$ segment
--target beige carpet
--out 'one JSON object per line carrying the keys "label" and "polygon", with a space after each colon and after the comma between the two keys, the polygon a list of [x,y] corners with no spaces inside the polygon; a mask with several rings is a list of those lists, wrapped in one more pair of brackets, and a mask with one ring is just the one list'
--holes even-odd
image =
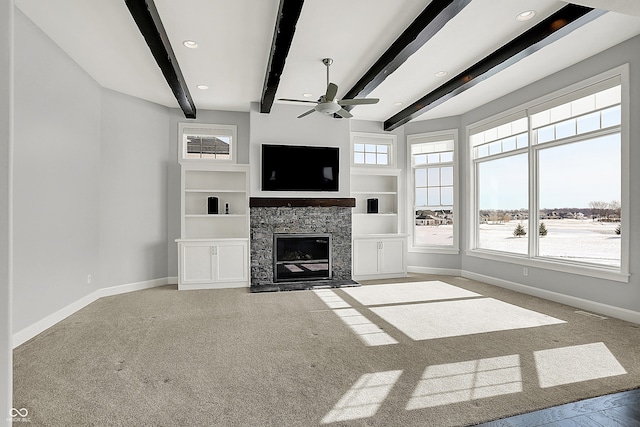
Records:
{"label": "beige carpet", "polygon": [[29,425],[164,426],[465,426],[640,386],[640,326],[628,322],[582,315],[573,308],[461,278],[450,277],[416,276],[413,284],[373,283],[357,288],[253,294],[244,289],[201,291],[177,291],[174,285],[101,299],[14,350],[14,408],[27,408]]}

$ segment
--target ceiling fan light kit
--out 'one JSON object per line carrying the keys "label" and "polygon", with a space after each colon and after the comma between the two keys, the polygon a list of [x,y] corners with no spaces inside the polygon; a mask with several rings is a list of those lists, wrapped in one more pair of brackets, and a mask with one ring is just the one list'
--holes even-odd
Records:
{"label": "ceiling fan light kit", "polygon": [[304,117],[314,112],[319,112],[329,116],[338,116],[344,118],[350,118],[354,116],[351,113],[343,108],[343,106],[369,105],[378,103],[380,99],[374,98],[344,99],[340,100],[336,98],[338,87],[335,83],[330,83],[329,68],[334,60],[330,58],[325,58],[321,60],[326,67],[327,83],[327,88],[324,94],[316,102],[304,100],[279,98],[280,100],[297,102],[312,103],[316,103],[315,107],[299,115],[298,118]]}

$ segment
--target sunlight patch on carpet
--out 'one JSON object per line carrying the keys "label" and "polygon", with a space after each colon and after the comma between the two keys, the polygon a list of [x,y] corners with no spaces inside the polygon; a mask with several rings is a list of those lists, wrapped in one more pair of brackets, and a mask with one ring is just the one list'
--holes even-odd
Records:
{"label": "sunlight patch on carpet", "polygon": [[393,283],[389,284],[363,286],[361,287],[344,289],[342,290],[362,304],[368,306],[375,305],[430,301],[475,297],[480,297],[482,295],[439,281],[425,281],[421,282]]}
{"label": "sunlight patch on carpet", "polygon": [[573,346],[537,351],[533,353],[538,374],[540,388],[545,388],[626,374],[627,372],[617,360],[603,342]]}
{"label": "sunlight patch on carpet", "polygon": [[401,370],[388,371],[364,374],[358,380],[336,404],[332,410],[321,420],[322,424],[372,417],[387,397],[392,388],[402,374]]}
{"label": "sunlight patch on carpet", "polygon": [[452,337],[474,334],[526,328],[565,323],[565,321],[490,298],[480,298],[469,300],[436,302],[430,303],[376,307],[370,308],[373,312],[414,340],[423,340],[439,338]]}
{"label": "sunlight patch on carpet", "polygon": [[333,311],[361,340],[366,346],[379,346],[384,345],[397,344],[398,342],[379,327],[364,316],[336,294],[334,291],[326,289],[312,291],[329,307],[333,309]]}
{"label": "sunlight patch on carpet", "polygon": [[519,354],[490,358],[446,364],[427,366],[416,388],[406,406],[407,410],[419,409],[439,406],[495,396],[518,393],[523,391]]}
{"label": "sunlight patch on carpet", "polygon": [[337,295],[331,290],[325,289],[313,290],[313,292],[330,308],[346,308],[351,307],[350,305]]}
{"label": "sunlight patch on carpet", "polygon": [[355,309],[351,308],[352,309],[345,309],[333,310],[342,320],[363,342],[366,346],[379,346],[384,345],[397,344],[398,342],[379,327],[364,316]]}

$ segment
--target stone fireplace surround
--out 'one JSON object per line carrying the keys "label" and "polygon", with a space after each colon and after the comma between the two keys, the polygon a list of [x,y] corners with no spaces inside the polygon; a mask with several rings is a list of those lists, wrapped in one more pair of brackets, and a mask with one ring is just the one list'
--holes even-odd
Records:
{"label": "stone fireplace surround", "polygon": [[[349,198],[250,198],[250,244],[251,266],[251,292],[309,289],[319,287],[359,286],[352,279],[351,265],[352,247],[352,230],[351,211],[355,204],[355,199]],[[274,283],[273,266],[273,233],[328,233],[332,235],[332,279],[300,282]]]}

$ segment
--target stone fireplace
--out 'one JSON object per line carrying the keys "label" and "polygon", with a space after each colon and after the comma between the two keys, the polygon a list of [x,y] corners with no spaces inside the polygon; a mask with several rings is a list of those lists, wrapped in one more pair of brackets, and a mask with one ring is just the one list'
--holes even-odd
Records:
{"label": "stone fireplace", "polygon": [[[336,287],[358,285],[352,280],[351,265],[351,209],[355,204],[355,200],[350,198],[330,199],[308,198],[250,198],[251,292],[303,289],[318,287]],[[284,238],[282,245],[283,254],[278,254],[278,243]],[[292,248],[297,245],[302,246],[302,250]],[[314,243],[318,244],[315,249],[311,249]],[[327,243],[319,243],[322,239]],[[294,259],[298,257],[307,259]]]}

